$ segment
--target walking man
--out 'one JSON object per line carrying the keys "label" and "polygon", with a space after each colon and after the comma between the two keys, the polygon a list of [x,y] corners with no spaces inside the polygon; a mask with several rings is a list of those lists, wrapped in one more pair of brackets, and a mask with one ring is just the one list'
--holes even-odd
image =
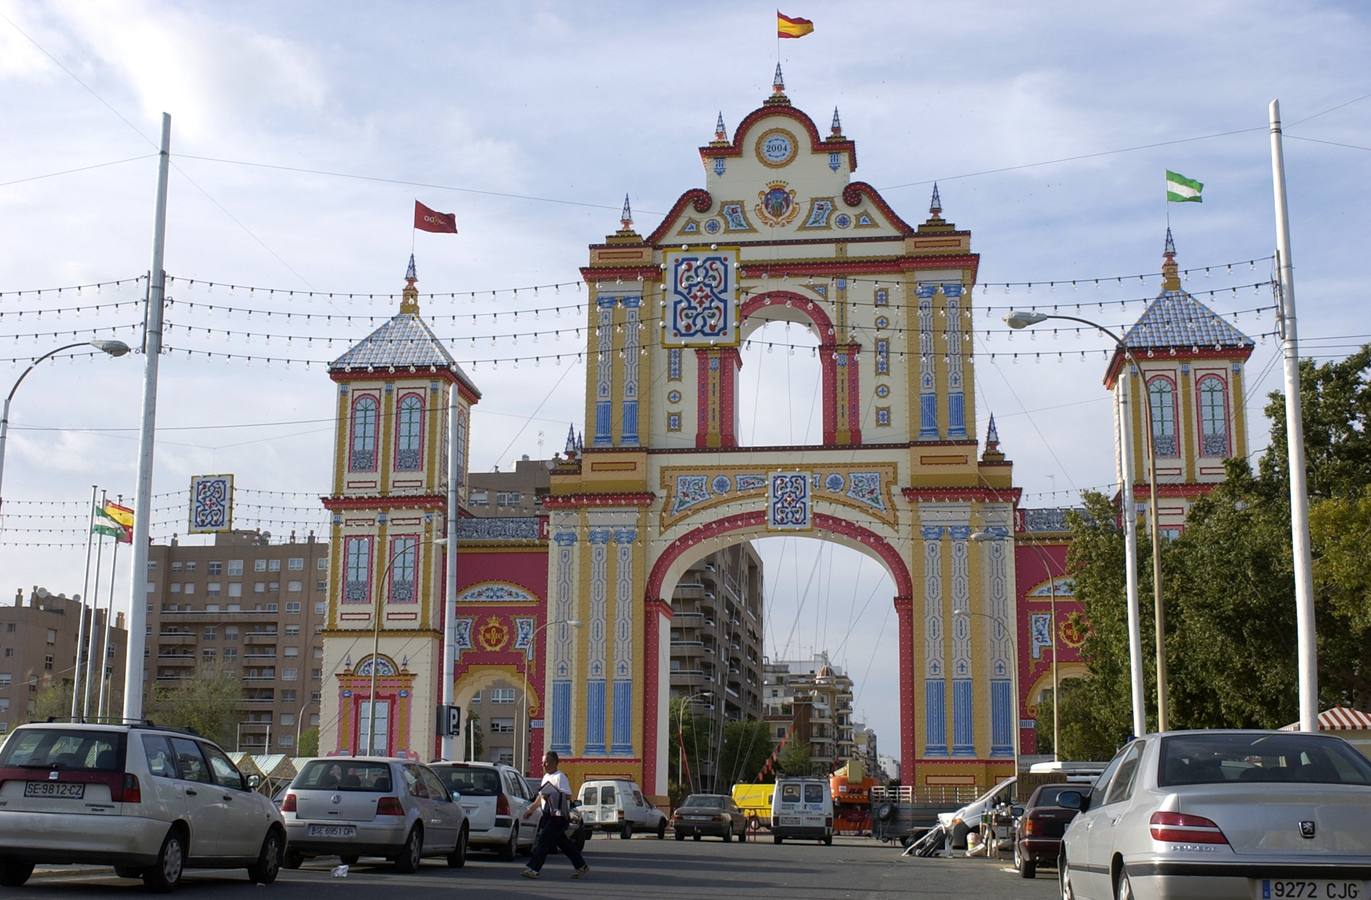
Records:
{"label": "walking man", "polygon": [[589,868],[582,855],[566,834],[571,821],[570,817],[571,787],[566,774],[558,771],[559,757],[555,752],[548,750],[543,759],[545,772],[538,793],[537,803],[529,806],[522,815],[523,822],[529,820],[535,811],[541,808],[543,812],[538,828],[534,846],[528,866],[520,873],[527,878],[537,878],[550,852],[555,848],[560,850],[574,866],[573,878],[579,878],[588,873]]}

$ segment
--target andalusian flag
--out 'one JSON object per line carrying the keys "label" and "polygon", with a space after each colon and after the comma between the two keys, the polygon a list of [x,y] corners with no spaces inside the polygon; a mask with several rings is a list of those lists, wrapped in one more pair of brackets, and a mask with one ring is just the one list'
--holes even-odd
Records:
{"label": "andalusian flag", "polygon": [[1167,200],[1171,202],[1202,202],[1201,194],[1204,187],[1203,183],[1186,177],[1170,170],[1166,170],[1166,178]]}
{"label": "andalusian flag", "polygon": [[785,38],[796,39],[812,33],[814,29],[813,21],[803,18],[786,16],[777,10],[777,19],[778,38]]}
{"label": "andalusian flag", "polygon": [[97,509],[94,523],[91,532],[102,535],[114,537],[119,543],[132,543],[132,538],[134,514],[132,509],[115,503],[106,502],[101,508]]}

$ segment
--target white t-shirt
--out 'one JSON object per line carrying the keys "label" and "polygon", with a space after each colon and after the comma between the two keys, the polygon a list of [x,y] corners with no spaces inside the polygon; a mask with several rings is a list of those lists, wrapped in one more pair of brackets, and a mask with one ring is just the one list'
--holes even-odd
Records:
{"label": "white t-shirt", "polygon": [[[542,779],[539,792],[544,797],[544,808],[545,814],[565,818],[568,814],[571,789],[569,780],[564,772],[559,771],[554,773],[545,773]],[[554,790],[560,796],[553,795]]]}

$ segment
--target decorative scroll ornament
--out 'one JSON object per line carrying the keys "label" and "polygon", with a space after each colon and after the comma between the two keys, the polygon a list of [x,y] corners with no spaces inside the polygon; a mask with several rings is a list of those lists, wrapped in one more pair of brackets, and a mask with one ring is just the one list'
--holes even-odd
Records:
{"label": "decorative scroll ornament", "polygon": [[768,528],[772,530],[809,530],[811,526],[811,511],[810,474],[801,472],[779,472],[769,474],[768,501]]}
{"label": "decorative scroll ornament", "polygon": [[736,346],[739,340],[737,321],[737,291],[736,278],[738,255],[736,250],[698,252],[672,252],[665,254],[670,295],[666,299],[663,344],[690,347]]}
{"label": "decorative scroll ornament", "polygon": [[189,533],[213,533],[230,531],[233,526],[233,474],[228,474],[193,476],[190,488]]}

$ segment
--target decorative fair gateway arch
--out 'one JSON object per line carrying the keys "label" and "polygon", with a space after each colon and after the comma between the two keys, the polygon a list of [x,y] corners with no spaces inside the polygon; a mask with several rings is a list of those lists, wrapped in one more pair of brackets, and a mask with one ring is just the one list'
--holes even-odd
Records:
{"label": "decorative fair gateway arch", "polygon": [[[899,680],[902,774],[907,785],[985,784],[1013,771],[1017,736],[1014,681],[1015,635],[1011,466],[991,438],[978,457],[972,384],[970,294],[979,260],[970,250],[970,234],[943,221],[936,191],[928,220],[915,229],[897,216],[871,186],[851,180],[857,157],[835,114],[828,138],[786,98],[778,76],[775,94],[742,121],[730,142],[720,117],[714,141],[701,149],[707,188],[687,191],[646,239],[636,232],[626,203],[620,230],[592,249],[583,273],[589,292],[584,450],[571,452],[553,471],[550,497],[544,743],[560,754],[571,777],[632,777],[654,796],[665,796],[671,593],[685,567],[719,541],[783,534],[811,536],[851,546],[881,561],[893,578],[899,623],[900,670],[881,675]],[[818,334],[823,397],[823,444],[812,447],[738,447],[736,391],[740,345],[757,327],[774,320],[792,321]],[[1004,540],[971,541],[979,529]]]}

